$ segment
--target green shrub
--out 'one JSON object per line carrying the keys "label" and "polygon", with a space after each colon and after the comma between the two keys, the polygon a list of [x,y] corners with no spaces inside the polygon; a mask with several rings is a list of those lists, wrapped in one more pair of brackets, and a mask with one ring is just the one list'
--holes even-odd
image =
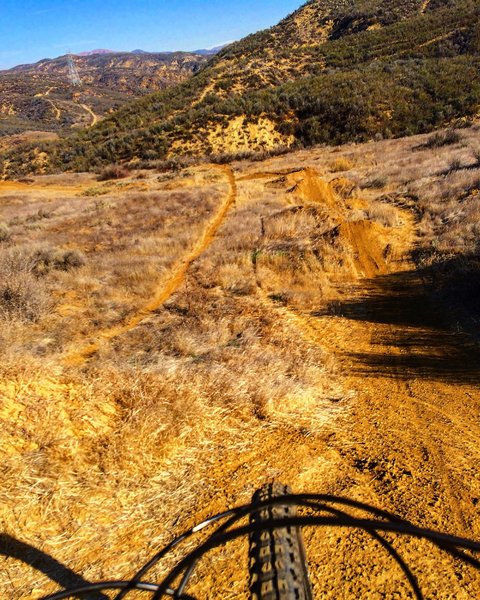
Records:
{"label": "green shrub", "polygon": [[116,180],[128,177],[130,174],[130,170],[123,166],[117,165],[111,165],[104,168],[99,174],[97,180],[100,181]]}
{"label": "green shrub", "polygon": [[452,145],[460,142],[462,138],[458,132],[454,130],[449,130],[445,132],[438,132],[429,137],[428,140],[420,147],[430,149],[442,147],[448,145]]}

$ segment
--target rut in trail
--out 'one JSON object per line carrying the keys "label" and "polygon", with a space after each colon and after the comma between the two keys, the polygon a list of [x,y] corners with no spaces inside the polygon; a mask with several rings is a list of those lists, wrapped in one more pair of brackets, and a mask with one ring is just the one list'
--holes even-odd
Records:
{"label": "rut in trail", "polygon": [[85,345],[79,349],[70,353],[64,358],[64,363],[69,366],[80,365],[97,353],[103,343],[107,342],[137,327],[143,320],[160,307],[177,291],[184,281],[187,272],[193,262],[197,260],[213,241],[229,210],[235,203],[237,196],[237,188],[234,174],[230,166],[214,166],[223,171],[228,180],[230,191],[212,219],[206,226],[201,236],[189,254],[182,259],[172,270],[170,277],[166,282],[163,278],[158,287],[157,292],[153,299],[136,313],[123,322],[112,327],[99,332],[95,341]]}

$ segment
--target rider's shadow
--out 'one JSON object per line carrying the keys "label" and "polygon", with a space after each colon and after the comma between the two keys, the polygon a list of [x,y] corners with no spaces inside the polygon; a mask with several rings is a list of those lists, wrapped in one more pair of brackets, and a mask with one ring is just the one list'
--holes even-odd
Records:
{"label": "rider's shadow", "polygon": [[[52,557],[29,544],[18,540],[6,534],[0,534],[0,556],[9,557],[22,562],[41,572],[51,580],[56,582],[64,589],[84,586],[90,583],[81,576]],[[108,596],[101,593],[93,592],[88,595],[82,594],[81,599],[89,598],[91,600],[108,600]]]}

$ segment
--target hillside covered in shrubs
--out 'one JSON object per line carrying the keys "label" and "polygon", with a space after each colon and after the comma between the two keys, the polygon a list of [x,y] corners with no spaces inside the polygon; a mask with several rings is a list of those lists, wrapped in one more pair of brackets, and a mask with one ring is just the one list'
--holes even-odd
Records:
{"label": "hillside covered in shrubs", "polygon": [[120,109],[96,126],[61,141],[26,147],[23,153],[5,153],[0,160],[0,176],[9,177],[29,171],[87,170],[118,161],[139,163],[181,155],[231,155],[247,152],[274,151],[282,147],[387,138],[427,132],[446,125],[459,126],[474,119],[480,106],[480,6],[473,0],[389,1],[367,0],[312,0],[274,28],[250,36],[224,49],[191,79],[173,88],[145,97]]}

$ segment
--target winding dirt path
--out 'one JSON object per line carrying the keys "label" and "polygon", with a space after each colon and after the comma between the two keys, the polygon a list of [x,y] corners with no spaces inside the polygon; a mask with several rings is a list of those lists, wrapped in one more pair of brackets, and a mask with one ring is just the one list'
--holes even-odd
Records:
{"label": "winding dirt path", "polygon": [[34,97],[44,97],[49,96],[51,92],[54,88],[56,86],[52,86],[45,92],[36,93]]}
{"label": "winding dirt path", "polygon": [[61,117],[61,112],[59,108],[55,105],[53,101],[48,98],[48,97],[54,88],[56,86],[51,86],[46,92],[42,92],[35,94],[35,97],[41,97],[43,98],[50,104],[54,111],[56,120],[59,121]]}
{"label": "winding dirt path", "polygon": [[54,111],[56,120],[59,121],[61,117],[61,112],[59,108],[55,105],[53,101],[48,98],[45,98],[45,99],[51,106]]}
{"label": "winding dirt path", "polygon": [[95,126],[98,122],[99,118],[88,105],[84,104],[80,104],[79,106],[80,106],[89,114],[92,119],[92,120],[89,126],[91,127]]}
{"label": "winding dirt path", "polygon": [[222,171],[228,180],[230,191],[212,219],[207,225],[202,234],[189,254],[185,257],[174,267],[167,281],[163,279],[159,284],[156,294],[152,300],[124,322],[99,332],[95,341],[69,353],[64,360],[65,365],[80,365],[93,356],[100,349],[101,345],[135,328],[148,316],[164,304],[181,285],[189,268],[209,246],[215,237],[216,233],[223,222],[228,212],[235,202],[237,197],[237,188],[235,179],[232,169],[227,166],[214,166]]}
{"label": "winding dirt path", "polygon": [[431,2],[431,0],[423,0],[421,8],[421,12],[422,14],[426,12]]}

